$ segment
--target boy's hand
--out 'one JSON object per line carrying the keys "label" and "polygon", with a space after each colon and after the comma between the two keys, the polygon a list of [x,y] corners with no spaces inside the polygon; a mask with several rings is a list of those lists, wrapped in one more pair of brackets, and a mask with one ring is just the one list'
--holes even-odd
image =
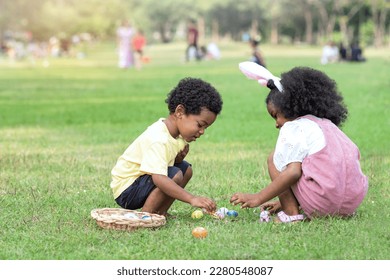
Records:
{"label": "boy's hand", "polygon": [[187,144],[182,151],[180,151],[177,155],[175,159],[175,163],[181,163],[184,159],[188,153],[189,151],[189,144]]}
{"label": "boy's hand", "polygon": [[196,196],[190,201],[191,206],[201,208],[203,208],[209,212],[214,212],[216,209],[216,203],[212,200],[208,198],[204,197]]}
{"label": "boy's hand", "polygon": [[231,197],[230,202],[234,205],[241,204],[241,208],[251,208],[259,206],[261,202],[258,194],[250,194],[240,193],[236,193]]}

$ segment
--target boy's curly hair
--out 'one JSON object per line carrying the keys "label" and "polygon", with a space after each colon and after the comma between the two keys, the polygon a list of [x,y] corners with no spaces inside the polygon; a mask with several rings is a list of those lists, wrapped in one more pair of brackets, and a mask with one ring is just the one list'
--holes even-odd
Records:
{"label": "boy's curly hair", "polygon": [[187,115],[191,114],[195,115],[199,115],[202,109],[206,108],[210,111],[218,115],[221,112],[223,103],[220,95],[216,89],[208,83],[200,79],[187,77],[179,81],[178,85],[170,91],[165,101],[168,105],[169,112],[174,113],[177,106],[181,104],[185,107],[185,112]]}
{"label": "boy's curly hair", "polygon": [[281,83],[283,86],[283,92],[279,92],[277,88],[272,88],[266,99],[266,104],[272,103],[287,119],[294,119],[309,114],[313,115],[320,118],[327,118],[339,127],[347,119],[348,111],[343,101],[343,98],[338,91],[335,81],[331,79],[323,72],[307,67],[296,67],[281,75]]}

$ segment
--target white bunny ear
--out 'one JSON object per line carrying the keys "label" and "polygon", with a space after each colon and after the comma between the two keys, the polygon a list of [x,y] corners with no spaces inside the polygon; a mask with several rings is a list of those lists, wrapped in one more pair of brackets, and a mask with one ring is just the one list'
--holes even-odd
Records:
{"label": "white bunny ear", "polygon": [[270,71],[256,63],[248,61],[244,62],[239,63],[239,68],[248,78],[257,80],[262,79],[268,80],[274,77]]}
{"label": "white bunny ear", "polygon": [[276,79],[273,79],[274,83],[274,84],[281,93],[283,91],[283,87],[281,83],[280,82],[280,78],[276,77],[273,77]]}
{"label": "white bunny ear", "polygon": [[278,89],[280,91],[284,90],[280,82],[280,78],[273,76],[273,74],[268,70],[262,66],[255,63],[254,62],[246,61],[247,62],[243,62],[239,63],[239,68],[244,75],[250,79],[257,80],[261,85],[266,86],[268,81],[268,80],[272,79],[273,80],[275,85]]}
{"label": "white bunny ear", "polygon": [[260,79],[259,78],[258,83],[263,86],[267,86],[267,83],[268,81],[264,79]]}

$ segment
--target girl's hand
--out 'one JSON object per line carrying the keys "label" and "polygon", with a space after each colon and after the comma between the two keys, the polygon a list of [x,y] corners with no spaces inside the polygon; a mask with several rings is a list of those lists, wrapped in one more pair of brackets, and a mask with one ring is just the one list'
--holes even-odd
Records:
{"label": "girl's hand", "polygon": [[175,163],[181,163],[184,159],[188,153],[189,151],[189,144],[187,144],[183,149],[183,150],[178,153],[175,159]]}
{"label": "girl's hand", "polygon": [[248,194],[240,193],[236,193],[231,197],[230,202],[234,205],[241,204],[241,208],[251,208],[259,206],[261,204],[261,200],[260,199],[259,194]]}
{"label": "girl's hand", "polygon": [[201,208],[203,208],[209,212],[215,212],[216,208],[216,203],[212,200],[208,198],[204,197],[196,196],[190,201],[191,206]]}
{"label": "girl's hand", "polygon": [[261,210],[261,211],[268,210],[271,214],[279,212],[281,209],[281,205],[280,201],[270,201],[265,203],[260,206]]}

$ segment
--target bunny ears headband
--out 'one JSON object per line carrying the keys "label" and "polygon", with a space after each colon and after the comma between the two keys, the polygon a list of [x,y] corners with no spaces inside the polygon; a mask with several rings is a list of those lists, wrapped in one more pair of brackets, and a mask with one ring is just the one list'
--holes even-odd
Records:
{"label": "bunny ears headband", "polygon": [[272,80],[276,88],[281,92],[283,91],[283,87],[281,83],[280,82],[280,78],[279,78],[275,76],[269,71],[265,68],[253,62],[252,62],[246,61],[248,62],[243,62],[239,63],[239,68],[243,74],[249,78],[250,79],[257,80],[259,84],[263,86],[267,86],[269,80]]}

